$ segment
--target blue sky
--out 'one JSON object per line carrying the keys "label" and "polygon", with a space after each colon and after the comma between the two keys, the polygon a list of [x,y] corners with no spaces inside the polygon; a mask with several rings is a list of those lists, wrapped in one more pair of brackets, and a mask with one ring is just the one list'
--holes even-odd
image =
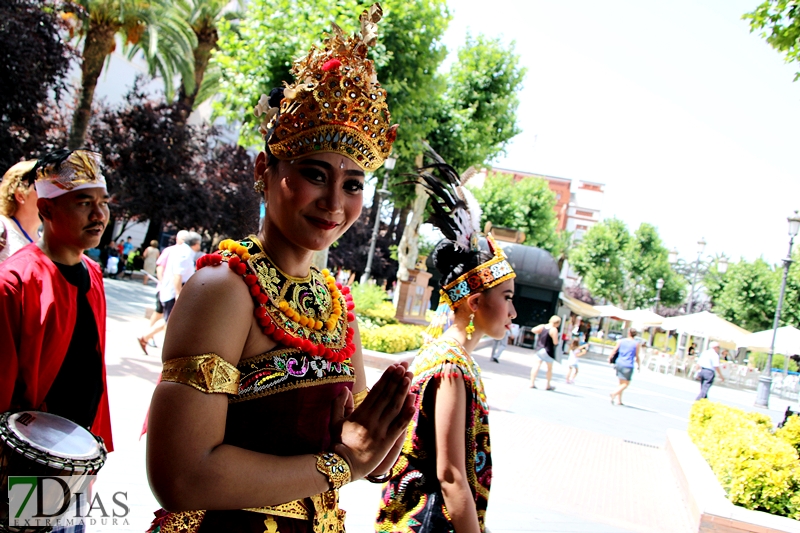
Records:
{"label": "blue sky", "polygon": [[603,216],[616,216],[635,229],[642,221],[656,224],[667,247],[677,247],[682,257],[694,258],[698,239],[705,236],[707,253],[725,253],[735,259],[760,257],[775,262],[785,255],[788,244],[786,216],[800,206],[800,169],[797,156],[800,140],[800,83],[791,82],[800,65],[786,65],[781,56],[754,33],[740,15],[755,8],[761,0],[653,1],[634,0],[509,1],[450,0],[454,17],[445,39],[449,50],[457,49],[467,31],[514,40],[527,74],[519,108],[519,123],[523,131],[496,162],[497,166],[562,177],[604,182],[607,186]]}
{"label": "blue sky", "polygon": [[[516,41],[516,49],[527,72],[518,113],[522,132],[495,162],[497,166],[579,180],[599,181],[607,184],[603,216],[616,216],[633,228],[646,221],[657,226],[666,245],[688,259],[694,259],[697,239],[706,238],[708,254],[725,253],[735,259],[760,257],[774,263],[785,255],[788,244],[786,216],[800,206],[800,163],[797,156],[800,139],[800,83],[791,82],[800,65],[789,65],[741,20],[742,14],[755,8],[761,0],[606,0],[483,0],[449,0],[453,19],[444,41],[455,52],[468,31]],[[116,57],[109,71],[102,76],[97,92],[114,100],[130,85],[131,70]]]}

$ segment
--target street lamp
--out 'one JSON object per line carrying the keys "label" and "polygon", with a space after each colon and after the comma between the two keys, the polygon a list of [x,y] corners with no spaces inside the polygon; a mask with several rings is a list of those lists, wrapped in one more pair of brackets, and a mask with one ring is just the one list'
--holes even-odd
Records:
{"label": "street lamp", "polygon": [[707,243],[702,237],[697,243],[698,247],[697,259],[695,263],[695,267],[693,277],[690,295],[689,302],[687,310],[687,315],[692,313],[694,295],[698,272],[702,254],[704,250]]}
{"label": "street lamp", "polygon": [[677,263],[678,256],[678,252],[677,248],[674,248],[668,252],[668,260],[669,264],[673,264],[673,265]]}
{"label": "street lamp", "polygon": [[661,289],[663,288],[664,284],[665,283],[663,279],[659,278],[656,282],[657,292],[655,300],[654,312],[658,314],[658,305],[659,307]]}
{"label": "street lamp", "polygon": [[770,348],[767,357],[766,366],[759,379],[755,404],[756,407],[768,408],[769,398],[772,381],[771,373],[775,342],[782,308],[788,273],[792,262],[791,255],[794,238],[800,230],[800,214],[796,211],[788,217],[789,227],[789,248],[787,256],[784,260],[784,270],[779,298],[774,317],[773,328],[773,334]]}
{"label": "street lamp", "polygon": [[383,183],[382,188],[376,191],[376,200],[378,204],[376,211],[375,218],[365,270],[359,283],[363,284],[367,282],[370,277],[373,259],[375,252],[377,238],[379,230],[381,205],[384,197],[391,193],[387,190],[388,172],[394,169],[396,162],[396,158],[390,157],[385,160],[384,164],[385,172],[383,178]]}

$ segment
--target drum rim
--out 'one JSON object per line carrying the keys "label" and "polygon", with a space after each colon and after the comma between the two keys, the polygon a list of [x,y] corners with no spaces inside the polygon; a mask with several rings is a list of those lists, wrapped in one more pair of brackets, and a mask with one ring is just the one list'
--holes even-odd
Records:
{"label": "drum rim", "polygon": [[[13,416],[23,413],[29,413],[35,415],[44,414],[50,416],[59,416],[41,411],[21,410],[23,411],[8,412],[0,414],[0,441],[17,454],[37,463],[52,468],[62,470],[69,470],[76,473],[91,474],[98,471],[104,464],[107,456],[107,452],[102,439],[77,424],[75,425],[92,437],[97,444],[97,455],[88,457],[75,457],[49,450],[44,450],[35,443],[23,439],[9,424],[9,419]],[[58,462],[52,458],[67,460],[71,463]]]}

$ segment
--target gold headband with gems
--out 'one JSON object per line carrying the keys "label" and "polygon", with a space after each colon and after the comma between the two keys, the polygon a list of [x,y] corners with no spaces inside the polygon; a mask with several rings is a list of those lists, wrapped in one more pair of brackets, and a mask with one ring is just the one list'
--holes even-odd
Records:
{"label": "gold headband with gems", "polygon": [[517,276],[507,260],[506,255],[490,234],[486,236],[490,251],[494,254],[493,259],[481,264],[444,286],[440,292],[442,303],[446,303],[453,311],[472,294],[480,293]]}
{"label": "gold headband with gems", "polygon": [[316,152],[331,152],[345,155],[366,171],[373,171],[379,168],[390,154],[392,145],[396,138],[397,125],[391,125],[391,118],[386,101],[386,93],[378,83],[373,62],[367,58],[367,49],[377,43],[377,23],[382,17],[382,9],[376,2],[360,16],[361,32],[348,39],[338,26],[333,24],[334,35],[326,36],[322,50],[313,45],[307,57],[297,61],[292,68],[296,83],[285,87],[280,108],[270,107],[268,95],[262,95],[255,109],[256,116],[261,117],[260,131],[267,141],[270,152],[279,160],[291,160]]}
{"label": "gold headband with gems", "polygon": [[100,169],[101,157],[99,153],[83,150],[74,150],[60,165],[56,163],[43,166],[37,169],[37,178],[35,184],[37,193],[40,198],[54,198],[73,191],[92,188],[106,188],[106,181]]}

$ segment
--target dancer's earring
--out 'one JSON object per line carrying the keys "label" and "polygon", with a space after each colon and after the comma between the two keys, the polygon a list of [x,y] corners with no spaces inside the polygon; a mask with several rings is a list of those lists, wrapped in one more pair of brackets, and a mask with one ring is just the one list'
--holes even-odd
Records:
{"label": "dancer's earring", "polygon": [[474,313],[471,313],[469,323],[466,328],[466,336],[468,340],[472,340],[472,334],[475,330],[475,329],[473,321],[474,317]]}
{"label": "dancer's earring", "polygon": [[263,179],[257,179],[254,184],[254,191],[260,194],[264,192],[265,187],[265,183]]}

